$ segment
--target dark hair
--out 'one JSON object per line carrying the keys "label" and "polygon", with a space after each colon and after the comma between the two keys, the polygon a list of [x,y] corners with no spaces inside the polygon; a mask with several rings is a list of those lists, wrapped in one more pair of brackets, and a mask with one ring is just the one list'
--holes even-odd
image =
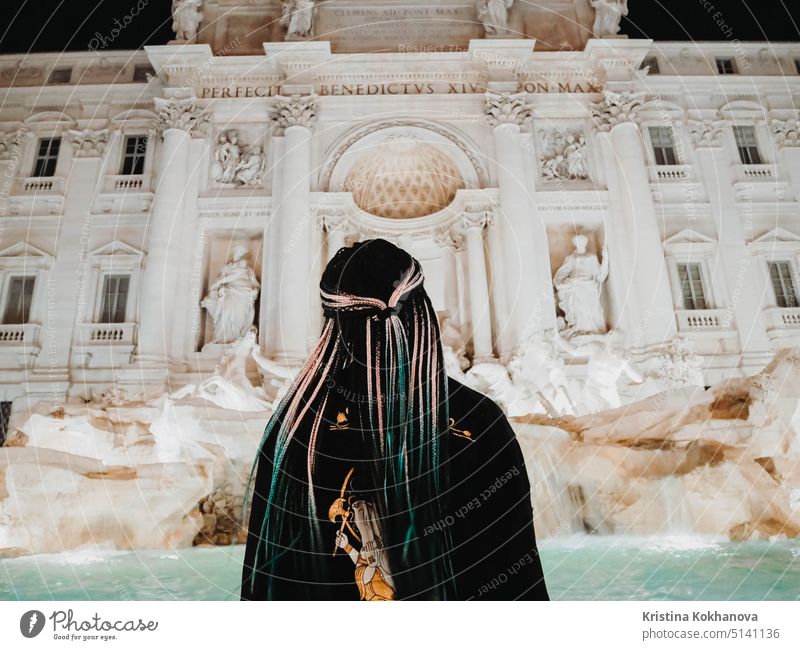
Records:
{"label": "dark hair", "polygon": [[[261,525],[251,578],[263,568],[268,574],[266,595],[269,599],[278,557],[294,556],[295,575],[313,575],[310,563],[325,557],[327,547],[322,544],[314,490],[315,449],[323,411],[334,385],[365,396],[362,421],[370,425],[375,485],[384,487],[375,494],[398,598],[450,598],[453,594],[448,531],[427,534],[444,518],[444,499],[450,487],[445,464],[448,423],[448,387],[436,313],[424,288],[421,264],[405,251],[383,239],[371,239],[339,249],[327,265],[319,285],[325,319],[320,339],[268,422],[253,469],[259,461],[273,464],[263,520],[249,525]],[[251,469],[246,495],[254,473]]]}

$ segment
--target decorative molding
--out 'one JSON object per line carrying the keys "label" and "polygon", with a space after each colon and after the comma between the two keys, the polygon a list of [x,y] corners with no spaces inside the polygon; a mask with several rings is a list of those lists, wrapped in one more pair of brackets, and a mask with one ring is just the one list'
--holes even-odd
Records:
{"label": "decorative molding", "polygon": [[204,135],[204,132],[210,121],[210,115],[208,110],[199,106],[194,99],[166,98],[154,98],[155,109],[158,116],[157,129],[162,132],[167,129],[178,129],[183,130],[193,135]]}
{"label": "decorative molding", "polygon": [[495,127],[500,125],[509,124],[523,127],[532,116],[532,110],[530,106],[525,100],[527,93],[522,92],[513,94],[485,93],[485,115],[490,126]]}
{"label": "decorative molding", "polygon": [[687,124],[691,136],[696,148],[721,147],[721,136],[728,123],[723,120],[689,120]]}
{"label": "decorative molding", "polygon": [[88,129],[84,130],[68,130],[69,140],[73,147],[73,155],[78,158],[94,158],[102,156],[108,142],[109,130],[105,129],[95,130]]}
{"label": "decorative molding", "polygon": [[603,100],[599,102],[590,104],[592,117],[599,131],[604,132],[610,131],[616,125],[627,122],[636,122],[635,113],[644,102],[645,93],[628,91],[618,92],[603,90]]}
{"label": "decorative molding", "polygon": [[444,137],[461,150],[473,166],[479,186],[487,186],[489,177],[487,169],[477,153],[479,150],[478,146],[463,139],[461,135],[438,123],[404,118],[394,118],[368,124],[355,129],[341,141],[336,144],[327,158],[320,174],[320,187],[329,190],[332,175],[340,159],[359,141],[373,133],[386,129],[398,127],[405,127],[423,129]]}
{"label": "decorative molding", "polygon": [[797,117],[785,120],[772,120],[771,124],[771,128],[778,145],[782,147],[795,147],[800,146],[800,121]]}
{"label": "decorative molding", "polygon": [[284,130],[292,126],[301,126],[311,129],[315,123],[319,106],[316,95],[305,96],[295,95],[291,97],[276,96],[274,100],[274,112],[271,118],[277,129],[277,134],[282,135]]}

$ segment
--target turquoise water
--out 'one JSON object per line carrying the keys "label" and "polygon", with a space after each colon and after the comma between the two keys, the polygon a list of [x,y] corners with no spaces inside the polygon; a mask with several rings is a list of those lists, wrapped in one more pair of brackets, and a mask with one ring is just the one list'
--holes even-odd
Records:
{"label": "turquoise water", "polygon": [[[540,540],[539,546],[549,592],[552,600],[800,600],[800,540],[777,540],[770,542],[722,542],[700,537],[624,537],[580,535],[566,538]],[[239,600],[238,590],[244,546],[184,549],[172,551],[83,551],[0,560],[0,600]]]}

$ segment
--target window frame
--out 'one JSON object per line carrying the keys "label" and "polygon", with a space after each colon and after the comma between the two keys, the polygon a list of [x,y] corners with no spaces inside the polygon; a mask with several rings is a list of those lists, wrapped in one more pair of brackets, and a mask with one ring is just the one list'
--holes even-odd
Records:
{"label": "window frame", "polygon": [[101,322],[104,282],[106,275],[129,275],[129,282],[125,318],[127,323],[138,323],[138,304],[144,253],[118,240],[114,240],[91,252],[88,256],[89,279],[86,284],[86,292],[81,301],[81,308],[77,316],[78,322],[85,324],[105,324]]}
{"label": "window frame", "polygon": [[[758,131],[755,124],[737,123],[733,123],[732,129],[734,144],[736,148],[739,162],[743,165],[760,165],[767,164],[765,159],[761,152],[761,148],[758,136]],[[736,134],[742,134],[745,128],[752,132],[752,137],[753,143],[744,145],[740,144],[740,139]],[[755,162],[753,159],[752,153],[755,152]]]}
{"label": "window frame", "polygon": [[[28,271],[26,272],[14,272],[8,273],[4,279],[2,290],[2,301],[0,304],[0,324],[5,325],[22,325],[32,323],[31,317],[37,289],[37,273]],[[16,320],[12,322],[7,319],[9,306],[9,301],[11,298],[11,288],[14,281],[20,279],[32,279],[32,284],[29,302],[27,306],[27,312],[22,320]],[[25,310],[24,300],[23,302],[23,310]]]}
{"label": "window frame", "polygon": [[[705,311],[713,308],[709,300],[708,284],[704,277],[703,264],[701,260],[683,260],[675,262],[675,268],[678,278],[678,290],[681,302],[680,309],[684,311]],[[696,268],[701,296],[697,297],[692,289],[693,283],[693,279],[689,276],[688,281],[691,295],[692,307],[686,304],[687,297],[684,290],[685,283],[681,275],[681,267],[690,268],[688,267]],[[702,307],[696,306],[697,301],[702,299]]]}
{"label": "window frame", "polygon": [[[100,281],[100,288],[98,304],[97,316],[94,322],[100,324],[120,324],[129,322],[128,317],[131,290],[132,274],[128,272],[103,272]],[[117,287],[117,292],[115,295],[115,304],[111,310],[112,318],[105,319],[106,306],[105,302],[108,295],[107,288],[107,283],[112,279],[124,279],[127,281],[124,302],[121,310],[124,317],[122,320],[116,320],[114,317],[119,310],[119,284]]]}
{"label": "window frame", "polygon": [[[715,63],[717,74],[725,76],[738,74],[738,67],[736,63],[735,57],[723,56],[717,56],[715,59]],[[730,63],[730,71],[724,69],[726,64]]]}
{"label": "window frame", "polygon": [[[794,309],[800,307],[800,300],[798,300],[798,274],[794,260],[790,257],[785,257],[781,258],[776,255],[774,258],[765,260],[767,267],[767,276],[773,295],[773,306],[783,309]],[[772,266],[784,264],[788,267],[788,279],[791,284],[791,291],[794,304],[790,305],[787,304],[780,305],[781,300],[786,303],[786,298],[784,282],[783,276],[779,277],[781,285],[784,290],[783,294],[779,296],[775,289],[775,283],[772,274]]]}
{"label": "window frame", "polygon": [[[148,153],[150,146],[150,139],[148,134],[126,133],[121,133],[120,162],[117,175],[122,176],[140,176],[144,175],[147,168],[148,157]],[[144,139],[144,149],[142,153],[138,154],[137,153],[129,154],[128,149],[128,141],[135,139]],[[133,160],[132,165],[133,170],[129,172],[125,172],[125,166],[128,160]],[[140,162],[141,169],[136,172],[136,161]]]}
{"label": "window frame", "polygon": [[[678,149],[675,129],[674,125],[653,124],[647,126],[647,133],[650,151],[652,157],[653,163],[658,166],[679,166],[683,164]],[[666,148],[660,144],[658,146],[653,138],[653,130],[665,131],[669,134],[670,142],[670,146],[674,162],[659,162],[659,152],[663,155]]]}
{"label": "window frame", "polygon": [[[30,177],[41,178],[55,178],[58,167],[58,161],[62,150],[61,146],[62,138],[59,134],[48,137],[37,136],[35,142],[34,157]],[[49,143],[44,157],[42,157],[42,147],[45,142]],[[52,154],[53,142],[57,142],[55,154]],[[52,173],[38,173],[37,172],[45,172],[49,171]],[[40,171],[40,162],[43,168]]]}
{"label": "window frame", "polygon": [[[55,67],[49,73],[47,81],[47,85],[66,85],[71,84],[73,72],[73,67]],[[56,80],[54,77],[65,74],[66,72],[66,80]]]}

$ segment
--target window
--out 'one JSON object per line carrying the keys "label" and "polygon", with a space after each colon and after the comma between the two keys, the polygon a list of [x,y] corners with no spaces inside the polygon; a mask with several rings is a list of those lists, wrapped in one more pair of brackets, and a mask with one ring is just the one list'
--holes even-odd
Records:
{"label": "window", "polygon": [[133,80],[135,82],[141,82],[146,83],[148,80],[148,75],[155,76],[155,71],[151,66],[147,65],[137,65],[134,67]]}
{"label": "window", "polygon": [[792,267],[790,261],[773,261],[768,263],[770,278],[774,292],[777,306],[783,308],[793,308],[798,306],[797,298],[793,276]]}
{"label": "window", "polygon": [[734,126],[734,135],[742,164],[751,165],[762,164],[762,160],[758,148],[754,126]]}
{"label": "window", "polygon": [[48,78],[48,84],[65,84],[69,83],[71,79],[72,69],[70,68],[57,68],[52,70]]}
{"label": "window", "polygon": [[121,171],[121,175],[138,175],[143,173],[144,167],[145,156],[147,145],[147,136],[126,136],[124,143],[124,152]]}
{"label": "window", "polygon": [[23,324],[28,322],[29,318],[35,280],[35,276],[12,276],[9,281],[7,299],[6,297],[3,319],[3,324]]}
{"label": "window", "polygon": [[60,138],[40,139],[33,174],[36,177],[46,177],[53,176],[55,173],[57,159],[60,146]]}
{"label": "window", "polygon": [[4,446],[8,431],[8,426],[12,409],[12,401],[2,401],[0,404],[0,446]]}
{"label": "window", "polygon": [[644,69],[649,68],[649,74],[659,74],[660,70],[657,57],[653,56],[645,58],[642,62],[640,69]]}
{"label": "window", "polygon": [[677,266],[678,275],[681,287],[681,292],[683,303],[683,309],[692,310],[703,310],[708,308],[707,305],[702,281],[701,268],[699,263],[678,263]]}
{"label": "window", "polygon": [[734,59],[730,58],[716,58],[716,64],[718,73],[722,75],[731,74],[736,74],[737,72],[735,64]]}
{"label": "window", "polygon": [[797,73],[800,74],[800,58],[798,58],[794,60],[795,68]]}
{"label": "window", "polygon": [[99,320],[100,323],[122,323],[126,322],[126,314],[127,300],[129,291],[130,279],[130,275],[106,275],[103,284],[101,310]]}
{"label": "window", "polygon": [[675,165],[679,164],[675,148],[672,129],[671,127],[649,127],[650,137],[656,164],[659,165]]}

